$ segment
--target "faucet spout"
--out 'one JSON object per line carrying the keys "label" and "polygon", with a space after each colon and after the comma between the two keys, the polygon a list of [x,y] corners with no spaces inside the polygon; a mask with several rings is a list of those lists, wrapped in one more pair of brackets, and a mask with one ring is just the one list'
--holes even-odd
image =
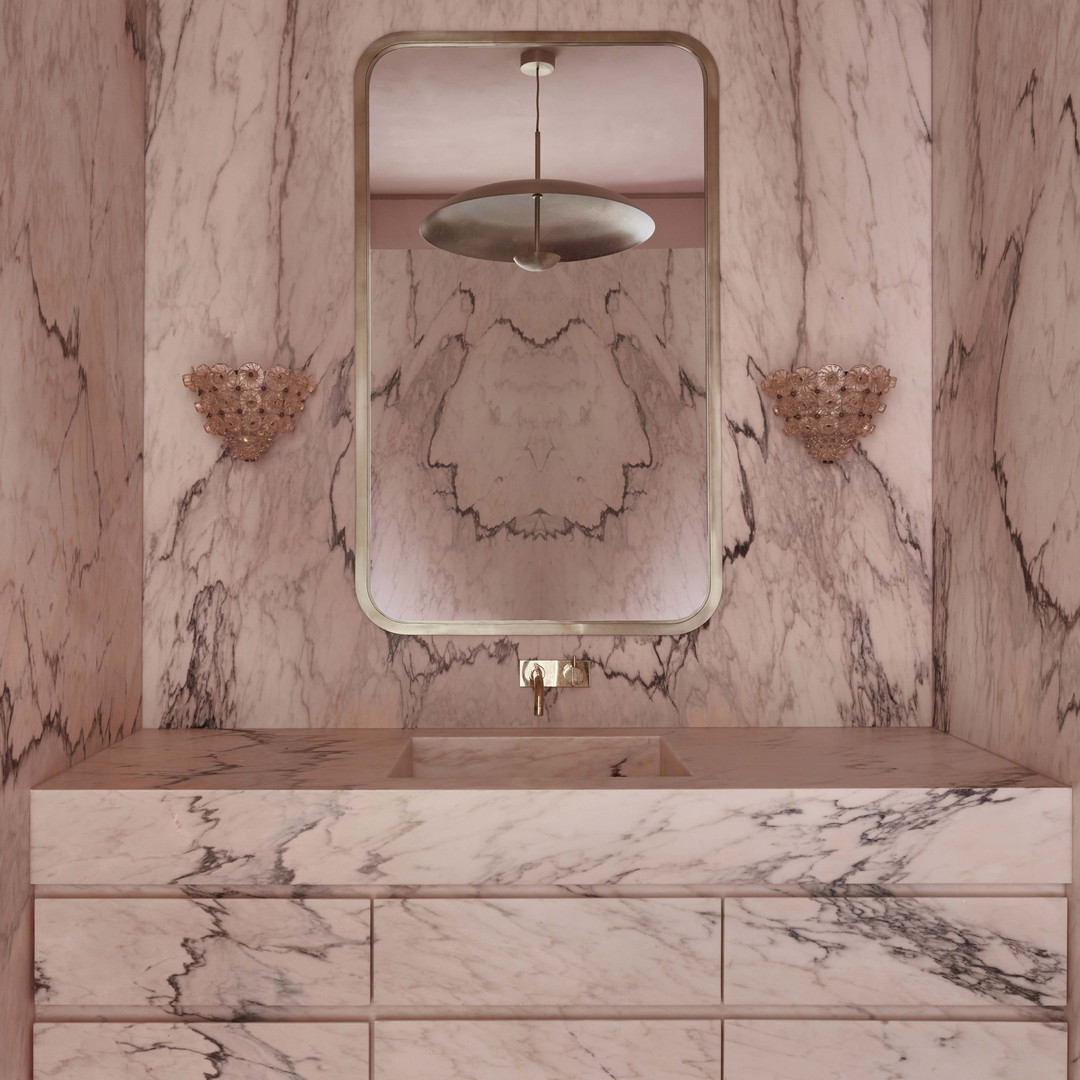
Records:
{"label": "faucet spout", "polygon": [[542,668],[538,665],[534,665],[529,678],[529,683],[533,691],[534,716],[544,716],[544,701],[545,697],[544,676]]}

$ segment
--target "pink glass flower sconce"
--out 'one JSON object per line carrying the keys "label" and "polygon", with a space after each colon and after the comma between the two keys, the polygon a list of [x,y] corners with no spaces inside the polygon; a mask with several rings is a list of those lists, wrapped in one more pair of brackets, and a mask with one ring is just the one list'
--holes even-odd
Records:
{"label": "pink glass flower sconce", "polygon": [[260,459],[280,433],[294,431],[296,418],[305,408],[305,400],[315,389],[314,379],[302,372],[276,365],[265,371],[258,363],[249,363],[235,370],[223,364],[198,366],[182,377],[185,387],[197,395],[195,410],[206,419],[204,431],[224,439],[225,446],[234,457],[249,461]]}
{"label": "pink glass flower sconce", "polygon": [[884,397],[896,384],[897,380],[886,367],[861,365],[845,370],[834,364],[816,370],[806,367],[772,372],[762,381],[762,392],[777,400],[772,412],[784,420],[784,432],[802,438],[810,455],[820,461],[830,463],[845,458],[855,442],[876,430],[871,418],[885,411]]}

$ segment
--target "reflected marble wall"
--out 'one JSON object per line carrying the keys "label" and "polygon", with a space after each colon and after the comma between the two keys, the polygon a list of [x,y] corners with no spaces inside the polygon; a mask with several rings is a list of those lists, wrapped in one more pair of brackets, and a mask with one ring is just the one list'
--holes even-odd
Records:
{"label": "reflected marble wall", "polygon": [[[1080,10],[1074,4],[1045,0],[1018,8],[1005,1],[966,2],[935,7],[934,40],[936,130],[935,179],[934,515],[936,726],[1063,780],[1080,781],[1080,438],[1080,305],[1076,296],[1080,263],[1080,67]],[[1080,1063],[1074,1048],[1073,1073],[1080,1076]]]}
{"label": "reflected marble wall", "polygon": [[[929,28],[927,7],[916,0],[876,0],[856,8],[802,5],[573,3],[557,0],[403,5],[386,0],[188,5],[166,0],[151,5],[148,117],[145,698],[148,722],[168,726],[441,725],[531,723],[528,702],[516,684],[516,658],[543,651],[588,654],[596,661],[592,691],[550,700],[552,724],[928,724],[930,720]],[[679,638],[557,640],[393,637],[364,620],[353,592],[354,519],[351,79],[358,56],[373,39],[391,30],[558,27],[640,29],[662,24],[697,36],[715,53],[721,73],[721,187],[724,435],[724,598],[709,626]],[[875,435],[851,461],[823,467],[780,432],[757,388],[761,372],[793,363],[881,359],[901,380]],[[297,431],[254,467],[224,458],[200,425],[178,380],[191,364],[218,361],[291,362],[320,382]]]}
{"label": "reflected marble wall", "polygon": [[401,621],[473,619],[623,620],[688,619],[709,595],[704,260],[703,249],[637,249],[541,275],[432,250],[373,252],[371,312],[372,462],[371,596],[381,611]]}
{"label": "reflected marble wall", "polygon": [[0,396],[0,684],[0,1077],[11,1080],[28,1077],[32,979],[28,853],[29,787],[135,728],[139,722],[141,611],[143,109],[145,13],[139,0],[54,0],[4,6],[0,39],[0,129],[5,135],[0,162],[0,362],[4,366]]}

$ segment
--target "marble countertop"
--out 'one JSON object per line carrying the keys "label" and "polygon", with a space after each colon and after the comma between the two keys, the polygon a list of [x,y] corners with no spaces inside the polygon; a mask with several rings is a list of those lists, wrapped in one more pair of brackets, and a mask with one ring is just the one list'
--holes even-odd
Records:
{"label": "marble countertop", "polygon": [[[394,730],[350,728],[346,729],[142,730],[38,786],[42,790],[233,790],[616,789],[688,789],[1059,787],[1063,785],[952,736],[931,729],[771,728],[438,729]],[[667,763],[683,764],[689,775],[600,775],[588,777],[520,775],[521,769],[467,776],[454,774],[453,755],[471,744],[446,743],[447,755],[439,756],[445,740],[479,739],[488,748],[492,739],[514,739],[517,759],[544,759],[558,739],[605,740],[618,750],[620,740],[663,741]],[[413,747],[422,745],[431,761],[443,761],[444,773],[410,775]]]}

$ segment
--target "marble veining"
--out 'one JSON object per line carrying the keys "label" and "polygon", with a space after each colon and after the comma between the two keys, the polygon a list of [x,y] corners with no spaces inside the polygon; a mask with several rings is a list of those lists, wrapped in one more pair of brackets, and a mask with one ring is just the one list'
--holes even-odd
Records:
{"label": "marble veining", "polygon": [[26,1080],[30,1072],[31,975],[31,892],[28,886],[30,787],[133,730],[141,721],[143,264],[145,9],[141,0],[67,0],[60,2],[3,4],[0,48],[0,523],[0,1071],[6,1080]]}
{"label": "marble veining", "polygon": [[[135,789],[213,790],[245,788],[258,790],[465,787],[673,787],[782,789],[787,788],[1052,788],[1059,785],[1040,774],[933,729],[676,729],[638,728],[625,736],[606,729],[460,729],[414,731],[357,729],[143,730],[42,784],[46,790]],[[662,742],[691,774],[683,777],[673,765],[664,777],[610,776],[621,757],[611,760],[606,749],[592,763],[608,765],[600,774],[574,775],[577,767],[563,767],[560,743],[566,739],[596,740],[599,745]],[[509,769],[500,777],[485,763],[482,786],[463,768],[455,779],[461,745],[481,739],[491,762],[506,760]],[[411,748],[414,762],[439,762],[438,777],[410,775],[404,764]],[[511,774],[509,767],[518,755],[545,767],[548,776]]]}
{"label": "marble veining", "polygon": [[[935,725],[1076,784],[1080,778],[1080,583],[1076,556],[1080,522],[1080,351],[1080,309],[1075,294],[1080,265],[1080,79],[1075,58],[1080,50],[1080,12],[1075,4],[1044,0],[1018,7],[1005,0],[933,6],[933,53],[935,96],[934,199],[934,646]],[[1080,1022],[1080,984],[1073,975],[1070,1020]],[[1072,914],[1075,951],[1080,917],[1074,898]],[[1074,1048],[1072,1070],[1080,1076],[1080,1046]]]}
{"label": "marble veining", "polygon": [[954,1077],[988,1080],[1066,1080],[1066,1033],[1064,1025],[1008,1022],[929,1021],[729,1021],[725,1023],[724,1080],[866,1080],[870,1077],[892,1080],[927,1080]]}
{"label": "marble veining", "polygon": [[1070,880],[1070,791],[1066,788],[862,790],[619,789],[422,790],[282,791],[264,790],[175,791],[45,790],[35,792],[32,875],[36,884],[564,884],[807,883],[818,887],[856,884],[1062,882]]}
{"label": "marble veining", "polygon": [[987,4],[950,6],[935,14],[935,54],[943,89],[936,106],[946,136],[935,154],[938,289],[935,343],[935,661],[938,671],[935,725],[1075,780],[1078,774],[1077,720],[1080,715],[1080,579],[1075,566],[1080,528],[1080,433],[1075,405],[1080,396],[1080,315],[1074,284],[1080,263],[1080,147],[1076,117],[1080,93],[1075,57],[1080,44],[1080,15],[1074,5],[1042,2],[1021,10],[996,0]]}
{"label": "marble veining", "polygon": [[1000,1004],[1031,1006],[1064,1006],[1066,997],[1066,906],[1063,898],[820,898],[808,899],[730,899],[725,906],[724,1002],[760,1004],[951,1005]]}
{"label": "marble veining", "polygon": [[[723,443],[724,598],[709,626],[678,638],[554,639],[555,655],[589,655],[602,692],[552,697],[549,718],[557,725],[687,724],[904,726],[930,722],[929,296],[929,47],[926,5],[918,0],[876,0],[858,7],[782,3],[763,9],[735,2],[648,4],[554,0],[445,6],[325,0],[245,14],[220,0],[192,5],[166,0],[151,4],[147,155],[145,693],[147,724],[164,726],[451,726],[529,718],[516,691],[516,661],[536,651],[528,638],[395,638],[364,620],[354,594],[352,76],[358,57],[371,40],[390,30],[560,27],[681,30],[696,35],[715,55],[721,75],[720,187]],[[902,380],[873,440],[842,468],[823,469],[780,436],[757,386],[762,372],[785,365],[873,359],[897,368]],[[301,429],[254,468],[222,457],[198,430],[175,380],[194,362],[251,360],[301,366],[320,383]]]}
{"label": "marble veining", "polygon": [[504,264],[480,262],[434,250],[372,252],[371,349],[371,597],[384,613],[402,621],[473,619],[681,619],[699,610],[709,590],[706,460],[704,251],[631,250],[599,261],[568,264],[556,274],[527,276]]}
{"label": "marble veining", "polygon": [[696,899],[550,899],[416,900],[377,900],[373,913],[379,944],[375,961],[374,998],[378,1004],[493,1006],[534,1005],[709,1005],[721,1001],[721,903]]}
{"label": "marble veining", "polygon": [[221,1019],[248,1019],[279,1009],[301,1009],[316,1006],[365,1006],[369,1000],[369,903],[361,900],[139,899],[43,899],[35,904],[35,964],[36,1002],[40,1005],[154,1008],[166,1014]]}
{"label": "marble veining", "polygon": [[517,1080],[670,1080],[716,1080],[721,1061],[721,1024],[716,1021],[620,1021],[408,1021],[376,1023],[374,1034],[374,1054],[380,1080],[413,1080],[420,1075],[428,1080],[499,1080],[512,1075]]}
{"label": "marble veining", "polygon": [[341,1080],[358,1080],[367,1075],[369,1025],[344,1023],[171,1024],[59,1023],[34,1025],[34,1080],[146,1080],[150,1077],[174,1080]]}

